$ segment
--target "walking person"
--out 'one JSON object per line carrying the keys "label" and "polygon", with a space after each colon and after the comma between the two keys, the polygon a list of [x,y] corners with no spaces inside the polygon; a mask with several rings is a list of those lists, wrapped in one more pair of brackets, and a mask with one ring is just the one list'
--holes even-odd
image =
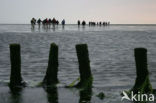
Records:
{"label": "walking person", "polygon": [[65,23],[65,19],[62,20],[62,24],[64,27]]}
{"label": "walking person", "polygon": [[40,28],[41,22],[42,22],[40,18],[37,20],[38,26],[39,30]]}
{"label": "walking person", "polygon": [[79,19],[77,23],[78,25],[79,27],[80,25],[80,21]]}
{"label": "walking person", "polygon": [[86,22],[84,21],[82,21],[82,25],[85,26],[86,24]]}
{"label": "walking person", "polygon": [[34,29],[35,28],[36,20],[37,19],[33,18],[31,20],[31,28]]}

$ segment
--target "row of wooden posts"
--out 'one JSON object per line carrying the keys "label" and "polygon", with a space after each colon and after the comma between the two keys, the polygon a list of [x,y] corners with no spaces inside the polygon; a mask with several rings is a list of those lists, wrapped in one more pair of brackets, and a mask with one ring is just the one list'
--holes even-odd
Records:
{"label": "row of wooden posts", "polygon": [[[149,79],[149,74],[147,64],[147,50],[144,48],[138,48],[134,49],[134,50],[136,66],[136,72],[137,76],[134,87],[131,90],[135,92],[136,94],[138,91],[142,91],[145,93],[153,92],[152,86]],[[90,67],[90,63],[88,49],[87,44],[78,44],[77,46],[76,44],[76,49],[79,66],[80,80],[80,82],[76,85],[74,86],[78,87],[81,87],[88,86],[91,84],[92,84],[93,79]],[[20,48],[20,44],[10,44],[10,54],[11,66],[10,85],[8,86],[13,87],[25,86],[25,81],[24,83],[21,74],[21,57]],[[52,43],[50,47],[49,58],[48,65],[45,77],[44,78],[42,84],[46,86],[49,86],[54,85],[58,83],[57,72],[58,74],[58,46],[54,43]]]}
{"label": "row of wooden posts", "polygon": [[[21,62],[20,45],[18,44],[10,44],[10,52],[11,70],[10,83],[10,87],[12,87],[25,86],[25,83],[22,78],[21,73]],[[78,58],[79,66],[80,78],[81,78],[79,83],[75,86],[80,87],[85,84],[85,80],[86,82],[89,78],[91,81],[92,77],[92,74],[90,68],[90,63],[88,51],[88,48],[86,44],[80,44],[76,45],[77,56]],[[58,74],[58,46],[54,43],[52,43],[50,47],[49,58],[48,65],[45,77],[44,78],[42,84],[47,86],[54,85],[58,83],[57,72]]]}

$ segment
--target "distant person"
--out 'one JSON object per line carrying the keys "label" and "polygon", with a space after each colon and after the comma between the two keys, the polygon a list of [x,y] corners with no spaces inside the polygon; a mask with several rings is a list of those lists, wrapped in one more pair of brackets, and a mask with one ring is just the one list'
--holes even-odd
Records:
{"label": "distant person", "polygon": [[110,25],[110,22],[108,22],[108,25]]}
{"label": "distant person", "polygon": [[46,19],[46,23],[48,26],[49,22],[49,19],[47,17]]}
{"label": "distant person", "polygon": [[49,23],[47,24],[49,25],[49,29],[52,23],[52,21],[49,17],[49,21],[48,19]]}
{"label": "distant person", "polygon": [[63,19],[61,23],[62,23],[63,27],[65,24],[65,20]]}
{"label": "distant person", "polygon": [[54,17],[51,22],[52,22],[53,28],[55,28],[56,23],[56,19]]}
{"label": "distant person", "polygon": [[36,23],[36,19],[34,18],[32,18],[31,21],[31,26],[33,30],[34,28]]}
{"label": "distant person", "polygon": [[31,28],[35,28],[34,27],[33,19],[32,18],[30,22],[31,24]]}
{"label": "distant person", "polygon": [[89,26],[91,26],[91,22],[89,22]]}
{"label": "distant person", "polygon": [[52,24],[55,25],[56,23],[56,19],[54,17],[52,20]]}
{"label": "distant person", "polygon": [[80,25],[80,21],[79,19],[77,23],[78,25],[79,27]]}
{"label": "distant person", "polygon": [[86,24],[86,22],[84,21],[82,21],[82,25],[85,26]]}
{"label": "distant person", "polygon": [[103,22],[103,26],[106,26],[106,22]]}
{"label": "distant person", "polygon": [[41,22],[42,22],[40,18],[37,20],[37,22],[40,29]]}
{"label": "distant person", "polygon": [[105,22],[105,25],[108,26],[108,22]]}
{"label": "distant person", "polygon": [[57,25],[59,25],[59,21],[57,19],[56,24]]}
{"label": "distant person", "polygon": [[103,25],[102,24],[102,22],[99,22],[99,26]]}
{"label": "distant person", "polygon": [[49,23],[49,19],[47,17],[45,21],[46,22],[45,25],[46,23],[46,28],[48,28]]}
{"label": "distant person", "polygon": [[45,18],[42,22],[43,26],[44,27],[45,27],[46,21],[46,20]]}
{"label": "distant person", "polygon": [[36,19],[34,18],[33,17],[34,25],[36,25]]}

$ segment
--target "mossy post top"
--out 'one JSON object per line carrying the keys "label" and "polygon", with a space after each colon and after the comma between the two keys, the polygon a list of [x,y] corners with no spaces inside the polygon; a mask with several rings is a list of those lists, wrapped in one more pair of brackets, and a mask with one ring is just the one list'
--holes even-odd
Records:
{"label": "mossy post top", "polygon": [[87,44],[77,44],[76,47],[76,49],[88,49],[88,48]]}
{"label": "mossy post top", "polygon": [[55,43],[51,43],[51,46],[58,47]]}
{"label": "mossy post top", "polygon": [[88,47],[87,44],[77,44],[76,47],[79,46],[84,47]]}
{"label": "mossy post top", "polygon": [[20,49],[20,44],[19,44],[13,43],[15,44],[11,44],[9,45],[11,50],[13,48],[14,49],[18,49],[16,48]]}

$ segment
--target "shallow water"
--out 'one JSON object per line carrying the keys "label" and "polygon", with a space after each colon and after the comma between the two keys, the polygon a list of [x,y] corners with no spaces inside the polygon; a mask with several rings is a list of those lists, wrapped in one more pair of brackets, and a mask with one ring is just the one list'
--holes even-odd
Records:
{"label": "shallow water", "polygon": [[[105,27],[91,27],[87,26],[78,28],[77,25],[66,25],[63,29],[62,26],[54,27],[56,28],[46,29],[40,28],[39,30],[37,26],[33,31],[29,25],[0,25],[0,103],[10,103],[11,93],[10,95],[9,90],[6,85],[9,81],[10,67],[9,44],[14,43],[18,43],[21,45],[22,75],[24,79],[30,85],[21,92],[22,101],[18,103],[27,103],[31,102],[36,103],[45,103],[49,101],[46,97],[46,92],[41,88],[36,88],[35,85],[42,81],[46,71],[48,59],[50,44],[54,42],[59,45],[59,69],[58,76],[60,83],[57,90],[59,95],[58,94],[59,103],[68,103],[72,101],[71,103],[78,103],[79,99],[79,94],[78,90],[71,91],[73,90],[62,88],[78,78],[79,75],[78,66],[75,48],[75,45],[81,43],[87,43],[89,51],[91,68],[94,77],[93,90],[92,103],[121,103],[121,98],[120,93],[124,90],[129,90],[134,84],[136,75],[135,68],[134,53],[134,48],[143,47],[148,48],[148,64],[150,75],[150,79],[152,83],[153,88],[156,88],[156,46],[156,25],[112,25]],[[107,97],[103,100],[98,99],[95,95],[100,92],[104,92]],[[35,97],[32,96],[35,95]]]}

